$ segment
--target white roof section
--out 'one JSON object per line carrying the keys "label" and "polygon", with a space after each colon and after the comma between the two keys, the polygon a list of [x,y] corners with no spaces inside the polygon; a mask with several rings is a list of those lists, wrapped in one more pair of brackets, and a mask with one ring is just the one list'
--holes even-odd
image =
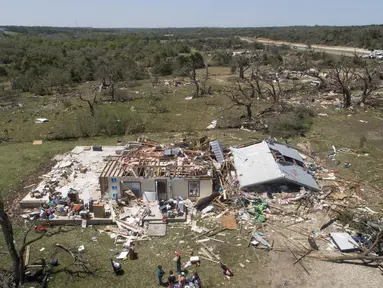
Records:
{"label": "white roof section", "polygon": [[280,163],[277,163],[277,164],[285,179],[286,180],[296,184],[316,191],[320,190],[320,188],[315,180],[312,175],[311,175],[300,166],[295,164],[291,163],[291,165],[284,165]]}
{"label": "white roof section", "polygon": [[288,146],[289,145],[282,144],[275,142],[267,142],[269,148],[279,151],[282,155],[292,158],[301,162],[303,162],[304,161],[300,155],[298,151]]}
{"label": "white roof section", "polygon": [[266,142],[264,140],[263,142],[242,148],[237,149],[235,148],[230,148],[233,154],[235,167],[237,171],[238,178],[241,188],[244,187],[251,186],[255,184],[259,184],[279,179],[283,177]]}
{"label": "white roof section", "polygon": [[303,159],[295,149],[286,146],[282,144],[270,144],[265,141],[242,148],[230,148],[234,157],[234,164],[237,172],[239,183],[241,188],[251,187],[252,186],[281,181],[289,182],[298,185],[314,190],[318,190],[320,189],[314,178],[304,170],[301,166],[288,162],[286,163],[276,162],[272,153],[270,150],[269,145],[274,149],[279,151],[284,155],[303,162]]}

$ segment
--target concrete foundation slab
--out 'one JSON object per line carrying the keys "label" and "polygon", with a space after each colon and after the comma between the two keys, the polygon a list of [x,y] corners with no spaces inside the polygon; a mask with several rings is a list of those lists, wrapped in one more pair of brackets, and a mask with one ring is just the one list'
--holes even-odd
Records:
{"label": "concrete foundation slab", "polygon": [[160,237],[161,236],[166,236],[167,229],[167,225],[166,223],[154,222],[150,222],[149,225],[147,232],[147,235],[150,236]]}
{"label": "concrete foundation slab", "polygon": [[22,209],[31,208],[39,208],[41,205],[49,202],[49,196],[47,195],[45,195],[41,198],[33,198],[29,195],[31,194],[29,192],[20,202],[20,206]]}
{"label": "concrete foundation slab", "polygon": [[[162,221],[163,217],[158,205],[156,205],[151,207],[150,206],[151,211],[151,215],[149,217],[148,215],[143,218],[144,223],[146,221],[152,222],[153,221]],[[167,221],[170,222],[186,222],[187,218],[187,213],[183,213],[185,214],[181,217],[177,216],[173,218],[167,218]]]}

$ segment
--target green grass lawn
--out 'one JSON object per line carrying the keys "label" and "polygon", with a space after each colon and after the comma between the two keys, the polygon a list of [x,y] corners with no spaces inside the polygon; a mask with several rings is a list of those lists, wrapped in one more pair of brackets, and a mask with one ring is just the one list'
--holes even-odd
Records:
{"label": "green grass lawn", "polygon": [[[121,244],[116,246],[107,234],[98,232],[104,227],[96,226],[97,230],[90,226],[83,230],[79,227],[65,229],[75,229],[70,232],[56,235],[36,242],[31,246],[30,255],[30,264],[41,258],[48,259],[58,259],[60,264],[54,271],[53,278],[49,283],[49,287],[107,287],[111,286],[116,287],[157,287],[156,269],[157,265],[162,265],[168,276],[169,270],[176,270],[174,259],[176,250],[182,254],[182,262],[184,263],[188,260],[191,253],[198,255],[201,245],[192,240],[195,235],[185,228],[168,226],[168,233],[166,237],[153,238],[149,241],[137,242],[136,249],[139,258],[135,260],[119,260],[126,274],[118,277],[114,275],[110,262],[111,258],[115,259],[118,254],[123,250]],[[235,276],[231,281],[226,278],[217,264],[203,259],[200,267],[192,266],[188,268],[189,273],[198,272],[205,287],[249,287],[255,283],[263,284],[261,279],[256,279],[255,274],[264,270],[267,263],[264,256],[263,251],[257,252],[247,247],[249,236],[247,230],[243,230],[242,235],[238,235],[238,231],[231,232],[225,231],[225,236],[216,236],[216,238],[226,242],[224,243],[213,241],[205,243],[208,247],[213,248],[215,253],[219,254],[222,261],[234,271]],[[70,255],[55,246],[56,242],[72,249],[77,249],[79,245],[84,245],[83,259],[88,263],[91,270],[95,272],[95,276],[88,276],[84,278],[77,277],[65,272],[57,272],[66,268],[73,272],[82,270],[71,265],[72,259]],[[0,260],[0,267],[7,267],[11,264],[8,256],[4,255]],[[0,237],[0,249],[5,250],[3,241]],[[33,283],[24,285],[26,287],[37,286]],[[97,242],[91,240],[96,236]],[[241,268],[240,263],[246,266]]]}

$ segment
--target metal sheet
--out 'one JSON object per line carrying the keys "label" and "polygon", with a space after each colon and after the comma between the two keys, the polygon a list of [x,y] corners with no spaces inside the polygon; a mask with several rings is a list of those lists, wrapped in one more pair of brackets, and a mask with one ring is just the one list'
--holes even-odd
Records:
{"label": "metal sheet", "polygon": [[319,191],[320,190],[319,186],[313,177],[313,176],[308,173],[303,168],[299,166],[294,164],[288,165],[277,163],[277,164],[285,179],[290,181],[296,184],[315,191]]}
{"label": "metal sheet", "polygon": [[342,252],[351,252],[358,251],[359,249],[359,247],[352,237],[347,233],[341,232],[334,232],[329,234],[334,243],[339,249]]}
{"label": "metal sheet", "polygon": [[298,151],[293,148],[289,147],[288,145],[282,144],[275,142],[267,142],[268,147],[275,150],[279,151],[282,155],[292,158],[301,162],[303,162],[304,161],[302,157],[300,155]]}

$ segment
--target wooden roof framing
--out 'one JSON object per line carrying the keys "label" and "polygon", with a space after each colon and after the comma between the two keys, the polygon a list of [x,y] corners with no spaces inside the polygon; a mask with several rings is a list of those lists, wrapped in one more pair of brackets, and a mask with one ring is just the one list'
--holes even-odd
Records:
{"label": "wooden roof framing", "polygon": [[195,163],[185,163],[184,161],[180,161],[175,157],[159,156],[157,152],[152,153],[143,150],[142,146],[127,152],[129,153],[122,156],[112,156],[106,159],[108,160],[100,176],[101,177],[123,177],[123,176],[136,178],[143,177],[151,178],[160,177],[173,177],[182,178],[192,176],[203,176],[208,177],[207,172],[212,168],[210,164],[203,164],[199,165]]}

